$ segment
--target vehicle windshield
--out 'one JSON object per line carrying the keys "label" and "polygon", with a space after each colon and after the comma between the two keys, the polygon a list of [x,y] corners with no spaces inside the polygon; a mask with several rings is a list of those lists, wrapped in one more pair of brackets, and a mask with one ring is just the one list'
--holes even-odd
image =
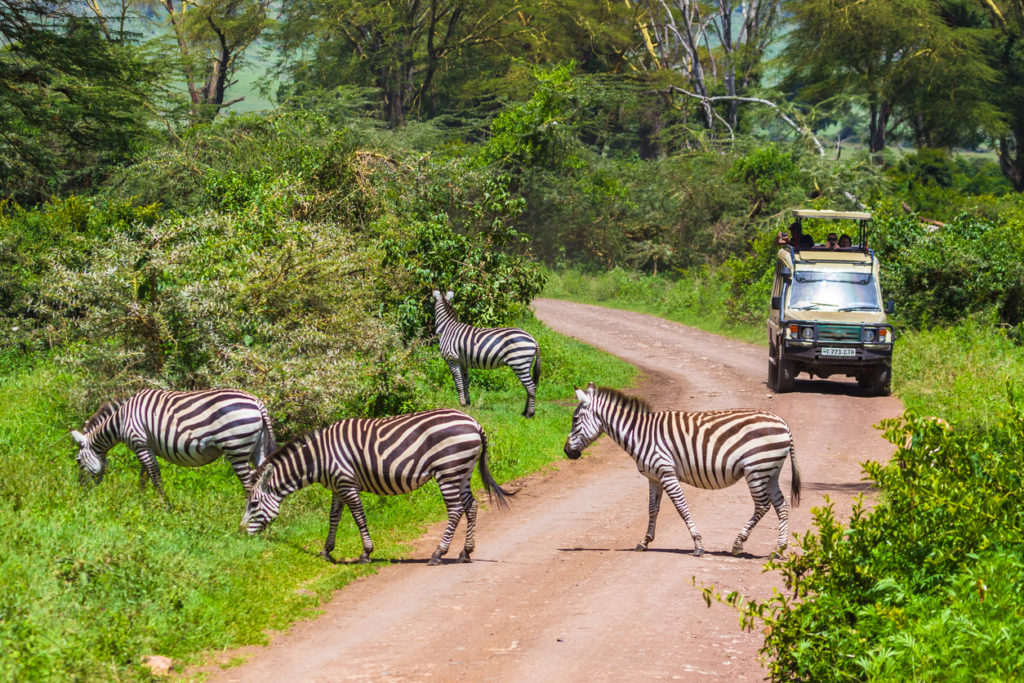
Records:
{"label": "vehicle windshield", "polygon": [[870,273],[806,271],[794,274],[789,296],[789,308],[795,310],[871,311],[881,311],[879,292]]}

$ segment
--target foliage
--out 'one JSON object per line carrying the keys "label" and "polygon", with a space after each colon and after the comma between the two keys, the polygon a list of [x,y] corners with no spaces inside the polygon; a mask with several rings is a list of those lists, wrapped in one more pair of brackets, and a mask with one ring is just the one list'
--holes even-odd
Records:
{"label": "foliage", "polygon": [[[397,282],[384,280],[380,296],[384,310],[396,312],[399,326],[406,335],[424,335],[433,319],[432,289],[456,291],[455,304],[461,322],[484,326],[503,324],[518,311],[524,311],[543,285],[543,276],[534,264],[515,251],[528,239],[506,223],[522,210],[522,200],[506,190],[507,178],[499,177],[485,183],[481,202],[468,208],[477,219],[475,223],[485,226],[475,235],[454,231],[446,214],[432,216],[403,227],[398,235],[382,240],[383,265],[402,274]],[[490,217],[489,221],[480,220],[486,214]]]}
{"label": "foliage", "polygon": [[865,472],[882,490],[883,500],[869,512],[857,504],[847,526],[837,523],[831,506],[814,510],[816,530],[801,538],[802,553],[779,565],[789,591],[743,605],[745,625],[764,624],[766,635],[763,653],[772,657],[769,667],[773,680],[860,680],[866,678],[910,678],[928,680],[1003,680],[1014,677],[1024,663],[1018,650],[1008,645],[1024,634],[1022,629],[1024,566],[1019,554],[1019,540],[1024,527],[1024,501],[1019,497],[1024,472],[1020,449],[1024,439],[1024,417],[1017,399],[1011,398],[1008,413],[992,428],[978,432],[911,415],[882,422],[888,439],[898,448],[890,464],[865,463]]}
{"label": "foliage", "polygon": [[754,215],[771,212],[771,208],[779,201],[783,209],[792,203],[793,198],[800,199],[806,194],[801,186],[802,177],[792,155],[785,153],[772,143],[758,148],[735,160],[726,178],[745,185],[751,206],[750,213]]}
{"label": "foliage", "polygon": [[71,2],[0,0],[0,143],[0,196],[26,204],[45,200],[53,194],[89,188],[103,179],[114,167],[127,161],[155,136],[150,124],[165,74],[153,55],[129,44],[123,34],[113,35],[98,23],[74,16]]}
{"label": "foliage", "polygon": [[1000,322],[1014,326],[1024,321],[1024,242],[1020,239],[1024,231],[1024,211],[1019,207],[1002,215],[997,221],[962,214],[936,230],[886,203],[875,210],[872,231],[872,243],[883,264],[883,290],[899,303],[900,320],[915,327],[954,322],[975,313],[989,312]]}

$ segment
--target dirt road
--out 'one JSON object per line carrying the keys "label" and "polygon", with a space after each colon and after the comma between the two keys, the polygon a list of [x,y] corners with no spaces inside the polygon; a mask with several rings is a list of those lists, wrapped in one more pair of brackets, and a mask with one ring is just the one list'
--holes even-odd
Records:
{"label": "dirt road", "polygon": [[[628,457],[604,436],[578,462],[563,461],[556,473],[528,481],[508,513],[482,511],[474,563],[430,569],[417,563],[395,564],[338,592],[322,616],[274,637],[267,647],[245,649],[246,664],[211,674],[211,680],[232,681],[442,680],[457,681],[706,680],[761,680],[765,674],[758,660],[760,634],[740,631],[738,613],[721,603],[707,607],[697,586],[713,585],[724,594],[735,589],[755,598],[766,598],[780,582],[761,568],[777,536],[777,517],[770,511],[748,539],[743,556],[733,557],[727,551],[754,507],[743,482],[723,491],[684,490],[708,554],[695,559],[687,530],[669,503],[662,504],[657,537],[646,554],[632,551],[646,530],[648,485]],[[689,410],[746,407],[770,409],[790,421],[804,486],[801,506],[791,513],[791,530],[801,534],[810,528],[810,510],[828,496],[844,516],[854,496],[864,491],[859,461],[888,458],[892,449],[871,425],[902,410],[898,399],[865,396],[853,382],[798,381],[796,393],[772,396],[765,385],[767,349],[718,337],[648,316],[543,299],[535,301],[537,316],[555,330],[611,352],[640,367],[647,377],[634,391],[647,397],[656,409]],[[427,558],[436,543],[437,530],[430,530],[420,542],[415,557]],[[783,469],[782,488],[789,496],[789,465]]]}

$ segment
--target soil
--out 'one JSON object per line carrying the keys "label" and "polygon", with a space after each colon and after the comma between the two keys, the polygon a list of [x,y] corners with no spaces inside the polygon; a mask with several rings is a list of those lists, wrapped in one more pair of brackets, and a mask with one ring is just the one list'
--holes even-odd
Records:
{"label": "soil", "polygon": [[[777,537],[777,518],[771,510],[755,529],[739,557],[729,554],[733,540],[754,509],[746,486],[742,482],[719,492],[683,487],[707,553],[694,558],[689,533],[668,500],[662,506],[656,538],[646,553],[633,550],[646,531],[648,486],[630,458],[604,436],[577,461],[562,460],[553,472],[523,480],[510,510],[481,509],[473,564],[424,565],[440,534],[440,525],[417,542],[412,561],[397,562],[338,591],[319,617],[272,636],[270,645],[220,653],[219,662],[246,656],[246,663],[226,670],[208,666],[209,681],[337,681],[341,680],[546,681],[656,679],[756,681],[767,675],[758,656],[763,634],[741,629],[739,612],[722,602],[705,603],[701,586],[762,600],[783,587],[777,574],[761,569]],[[898,398],[868,396],[851,380],[798,380],[793,393],[774,395],[767,389],[767,348],[730,340],[650,316],[540,298],[535,303],[537,316],[554,330],[610,352],[641,368],[645,378],[629,392],[645,396],[657,409],[761,408],[782,415],[790,424],[803,483],[801,506],[791,511],[790,531],[801,535],[811,528],[811,509],[831,501],[839,517],[847,519],[854,497],[869,493],[859,462],[890,458],[893,448],[872,425],[903,412]],[[785,466],[780,484],[789,498],[790,467]],[[452,549],[461,549],[461,526]]]}

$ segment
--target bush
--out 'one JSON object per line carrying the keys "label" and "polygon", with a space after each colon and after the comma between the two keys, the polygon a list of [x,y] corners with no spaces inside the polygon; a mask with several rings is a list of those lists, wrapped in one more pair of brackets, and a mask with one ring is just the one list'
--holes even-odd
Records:
{"label": "bush", "polygon": [[1017,399],[1011,397],[1011,408],[994,428],[982,431],[963,429],[929,418],[906,417],[882,422],[888,439],[898,447],[890,464],[867,463],[864,470],[883,493],[883,500],[869,512],[858,504],[847,526],[837,523],[830,506],[815,510],[816,530],[801,538],[802,553],[779,565],[790,593],[744,605],[746,626],[763,623],[766,635],[762,653],[771,658],[769,668],[773,680],[859,680],[877,678],[928,680],[1009,680],[1024,667],[1024,656],[1014,644],[1024,635],[1024,566],[1018,547],[1024,528],[1024,501],[1019,494],[1024,483],[1024,414]]}
{"label": "bush", "polygon": [[344,415],[371,415],[402,411],[410,401],[415,370],[402,363],[407,351],[397,333],[371,314],[373,286],[379,270],[377,255],[356,246],[349,235],[332,225],[284,221],[268,237],[252,230],[248,221],[231,214],[207,213],[190,218],[166,220],[142,230],[136,240],[126,236],[105,243],[82,269],[55,262],[49,280],[42,286],[49,335],[66,343],[61,356],[89,376],[86,401],[91,404],[150,385],[185,390],[217,386],[236,386],[250,390],[273,406],[285,434],[322,425]]}

